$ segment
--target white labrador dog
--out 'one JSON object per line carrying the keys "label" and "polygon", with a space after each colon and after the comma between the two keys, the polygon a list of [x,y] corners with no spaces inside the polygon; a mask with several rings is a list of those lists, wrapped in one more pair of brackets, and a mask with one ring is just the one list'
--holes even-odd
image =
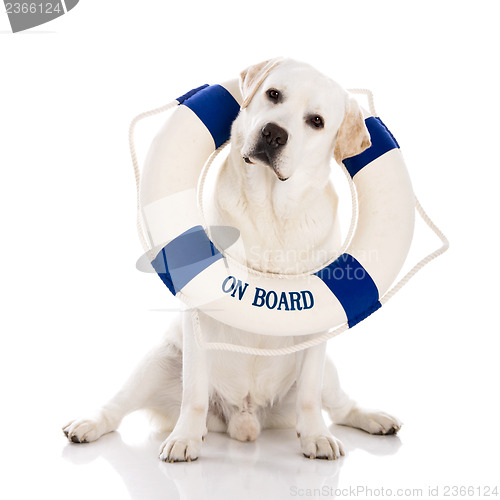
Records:
{"label": "white labrador dog", "polygon": [[[332,156],[339,162],[344,158],[358,154],[371,145],[359,105],[336,83],[308,65],[290,60],[271,60],[251,67],[241,73],[241,88],[244,100],[241,111],[232,128],[230,154],[218,173],[209,222],[239,228],[243,244],[232,256],[257,270],[284,273],[296,273],[312,269],[330,259],[340,247],[337,219],[337,197],[329,178]],[[228,432],[231,437],[241,441],[254,441],[262,428],[296,428],[303,454],[310,458],[335,459],[344,454],[341,443],[329,431],[322,415],[323,407],[335,423],[356,427],[375,434],[395,434],[401,427],[399,420],[385,413],[361,408],[341,390],[335,367],[325,356],[325,344],[296,354],[268,357],[217,351],[201,351],[196,344],[190,314],[181,314],[168,331],[163,342],[149,353],[119,392],[92,417],[72,421],[62,429],[71,442],[90,442],[117,428],[125,415],[139,409],[148,409],[162,421],[164,429],[172,431],[161,446],[160,459],[167,461],[191,461],[198,458],[206,431]],[[296,342],[301,339],[256,335],[221,324],[200,312],[201,329],[210,340],[236,343],[263,348],[279,348]]]}

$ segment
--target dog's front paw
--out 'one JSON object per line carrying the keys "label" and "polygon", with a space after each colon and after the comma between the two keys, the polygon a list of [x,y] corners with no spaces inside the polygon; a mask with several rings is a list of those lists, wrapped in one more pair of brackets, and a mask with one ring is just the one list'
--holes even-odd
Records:
{"label": "dog's front paw", "polygon": [[172,433],[161,445],[159,458],[163,461],[172,463],[175,462],[189,462],[197,460],[200,453],[202,441],[203,438],[196,439],[189,437],[184,437],[180,435]]}
{"label": "dog's front paw", "polygon": [[359,428],[371,434],[382,435],[387,435],[396,434],[401,429],[402,423],[399,419],[387,413],[376,410],[370,410],[362,408],[354,408],[347,416],[348,425]]}
{"label": "dog's front paw", "polygon": [[63,432],[70,442],[77,443],[86,443],[97,440],[103,433],[100,425],[97,419],[76,419],[63,426]]}
{"label": "dog's front paw", "polygon": [[316,458],[319,459],[335,460],[341,456],[345,455],[341,441],[334,437],[333,435],[324,433],[320,435],[308,436],[299,435],[301,446],[301,450],[305,457],[312,459]]}

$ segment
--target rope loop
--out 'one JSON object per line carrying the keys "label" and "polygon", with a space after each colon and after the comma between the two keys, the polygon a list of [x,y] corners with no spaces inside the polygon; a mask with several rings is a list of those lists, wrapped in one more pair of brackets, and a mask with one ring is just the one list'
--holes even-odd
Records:
{"label": "rope loop", "polygon": [[[255,348],[246,346],[221,342],[206,342],[203,338],[198,311],[195,307],[190,307],[190,299],[180,292],[178,293],[191,311],[196,341],[199,347],[208,350],[218,350],[264,356],[274,356],[290,354],[318,345],[340,334],[349,329],[349,325],[345,323],[324,333],[315,334],[309,339],[287,347],[270,349]],[[441,247],[426,256],[410,269],[380,300],[381,305],[385,304],[399,291],[424,267],[430,262],[445,252],[449,247],[449,242],[445,235],[435,224],[423,209],[418,199],[415,196],[415,205],[417,212],[425,223],[438,237],[441,241]],[[140,192],[140,171],[134,141],[135,128],[138,122],[145,118],[162,113],[178,105],[176,100],[165,105],[137,115],[132,121],[129,128],[129,146],[134,170],[137,192],[137,228],[140,239],[145,251],[149,252],[151,247],[144,226],[141,213]],[[268,273],[249,268],[232,258],[232,264],[244,268],[247,272],[259,276],[285,278],[291,278],[304,277],[316,272],[332,262],[345,251],[351,240],[355,230],[358,214],[356,190],[354,183],[346,168],[342,165],[350,186],[353,214],[348,234],[340,251],[328,262],[309,272],[297,274],[290,274]],[[203,206],[203,197],[205,182],[210,167],[218,155],[230,143],[227,141],[214,151],[203,167],[198,185],[198,203],[207,233],[210,237],[209,228],[206,222]],[[368,89],[347,89],[354,94],[365,94],[368,99],[370,113],[376,117],[373,93]],[[216,248],[222,253],[222,249]],[[218,245],[212,240],[213,244]]]}
{"label": "rope loop", "polygon": [[378,115],[375,109],[373,92],[369,89],[359,88],[355,88],[351,89],[347,89],[349,93],[356,94],[362,94],[366,95],[368,100],[369,110],[372,115],[372,116],[377,117]]}

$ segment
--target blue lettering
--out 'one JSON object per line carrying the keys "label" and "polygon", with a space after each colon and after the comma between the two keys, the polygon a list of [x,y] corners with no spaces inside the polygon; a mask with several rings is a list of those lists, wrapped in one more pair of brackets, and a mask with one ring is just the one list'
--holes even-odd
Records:
{"label": "blue lettering", "polygon": [[254,306],[260,307],[264,306],[266,293],[264,289],[257,287],[256,288],[255,293],[254,300],[252,304]]}
{"label": "blue lettering", "polygon": [[[267,308],[272,309],[277,306],[276,305],[278,300],[277,295],[274,291],[270,291],[267,293],[266,300],[266,304]],[[272,306],[269,299],[272,295],[273,299]]]}
{"label": "blue lettering", "polygon": [[[309,309],[311,309],[314,305],[314,299],[312,293],[309,291],[301,291],[302,296],[304,304],[303,308],[304,310]],[[307,297],[309,297],[309,302],[308,304]]]}
{"label": "blue lettering", "polygon": [[[272,290],[268,292],[264,289],[256,287],[254,298],[252,305],[258,307],[266,306],[270,310],[274,309],[287,311],[304,310],[311,309],[314,305],[314,297],[311,291],[291,292],[281,292],[279,299],[277,293]],[[231,286],[233,298],[238,290],[240,300],[241,300],[248,286],[248,282],[244,284],[240,281],[235,280]]]}
{"label": "blue lettering", "polygon": [[239,299],[240,300],[242,300],[244,294],[248,286],[248,283],[245,283],[244,288],[242,285],[242,281],[238,279],[237,284],[234,288],[233,292],[230,296],[235,297],[236,291],[238,291]]}
{"label": "blue lettering", "polygon": [[[236,278],[233,276],[229,276],[223,281],[222,286],[222,291],[225,293],[230,293],[235,288],[236,284]],[[228,282],[229,282],[231,281],[229,288],[227,286]]]}
{"label": "blue lettering", "polygon": [[299,292],[289,292],[290,294],[290,310],[302,310],[302,305],[301,307],[300,302],[301,296]]}
{"label": "blue lettering", "polygon": [[278,307],[277,309],[280,310],[282,310],[282,305],[284,305],[284,309],[287,311],[289,310],[288,301],[287,302],[286,292],[282,292],[281,295]]}

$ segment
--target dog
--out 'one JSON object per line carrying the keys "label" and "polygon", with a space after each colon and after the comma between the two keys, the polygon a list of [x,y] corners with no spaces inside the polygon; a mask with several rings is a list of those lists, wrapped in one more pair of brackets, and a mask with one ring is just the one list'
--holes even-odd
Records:
{"label": "dog", "polygon": [[[231,131],[231,150],[219,170],[207,212],[209,224],[239,228],[242,244],[227,249],[231,257],[260,272],[299,273],[316,268],[336,255],[340,246],[337,212],[338,198],[329,177],[333,157],[339,163],[345,158],[359,154],[371,145],[360,106],[339,84],[306,64],[289,59],[273,59],[247,68],[239,75],[243,102]],[[343,444],[330,433],[321,412],[325,409],[334,423],[359,428],[373,434],[396,434],[402,425],[398,419],[384,412],[363,409],[341,389],[336,369],[325,353],[326,345],[322,344],[294,354],[272,357],[200,349],[195,340],[191,315],[182,312],[169,328],[162,343],[151,350],[119,392],[91,417],[72,421],[63,427],[64,434],[73,443],[90,442],[117,428],[125,415],[139,409],[148,409],[170,434],[161,445],[159,459],[169,462],[193,461],[199,457],[203,440],[208,431],[223,432],[240,441],[254,441],[263,428],[296,428],[302,453],[305,457],[332,460],[344,455]],[[199,311],[200,328],[210,340],[236,343],[259,348],[280,348],[294,344],[302,338],[256,335],[221,323]]]}

